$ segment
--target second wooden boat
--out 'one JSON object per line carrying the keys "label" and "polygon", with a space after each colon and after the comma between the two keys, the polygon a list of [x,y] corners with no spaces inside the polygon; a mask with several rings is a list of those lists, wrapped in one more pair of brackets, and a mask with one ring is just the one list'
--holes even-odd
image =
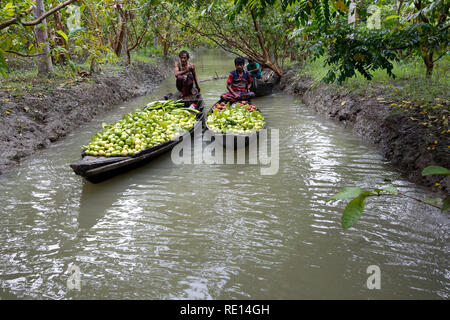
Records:
{"label": "second wooden boat", "polygon": [[[229,148],[236,149],[248,146],[249,142],[253,139],[257,139],[261,131],[267,127],[265,121],[262,128],[258,130],[253,131],[249,133],[223,132],[218,132],[211,128],[208,124],[207,120],[208,116],[214,111],[215,106],[224,101],[219,100],[205,113],[204,118],[204,129],[214,136],[214,140],[218,142],[224,146],[224,147]],[[256,107],[255,110],[262,113],[260,109]]]}

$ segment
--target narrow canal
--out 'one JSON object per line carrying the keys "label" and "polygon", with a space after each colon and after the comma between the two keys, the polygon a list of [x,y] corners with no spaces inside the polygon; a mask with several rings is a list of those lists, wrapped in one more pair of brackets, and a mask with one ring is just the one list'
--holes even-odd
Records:
{"label": "narrow canal", "polygon": [[[140,168],[95,185],[74,174],[69,165],[80,157],[80,148],[101,126],[101,122],[112,122],[175,89],[173,77],[169,77],[153,94],[127,103],[85,125],[61,141],[40,152],[0,178],[1,235],[0,240],[0,298],[37,299],[420,299],[448,299],[450,295],[448,216],[413,200],[398,198],[368,199],[364,215],[354,228],[343,230],[339,221],[346,203],[326,203],[327,199],[344,186],[372,187],[386,185],[388,181],[405,193],[422,198],[430,195],[427,191],[401,178],[372,147],[338,124],[313,114],[293,96],[278,93],[252,101],[263,111],[269,129],[279,129],[279,168],[275,175],[261,175],[261,165],[173,164],[170,152]],[[193,59],[201,79],[228,74],[233,68],[233,58],[219,51],[203,51]],[[211,106],[225,89],[225,80],[202,82],[201,87],[207,106]],[[373,265],[380,267],[381,288],[369,290],[367,268]],[[68,268],[73,265],[80,269],[80,290],[70,290],[67,285]]]}

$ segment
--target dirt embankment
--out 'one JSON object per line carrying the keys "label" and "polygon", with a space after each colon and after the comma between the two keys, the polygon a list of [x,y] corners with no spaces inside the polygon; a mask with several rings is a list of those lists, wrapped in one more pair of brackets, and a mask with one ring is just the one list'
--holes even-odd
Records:
{"label": "dirt embankment", "polygon": [[283,76],[280,83],[280,87],[283,91],[300,96],[307,106],[317,112],[339,121],[352,128],[354,132],[378,146],[381,153],[388,160],[409,180],[432,188],[432,190],[445,194],[450,194],[450,176],[421,176],[422,169],[430,165],[437,165],[450,168],[450,133],[440,135],[438,144],[430,128],[423,127],[416,121],[411,121],[409,115],[397,112],[393,108],[390,103],[384,101],[379,97],[368,97],[370,94],[358,95],[339,87],[320,84],[314,88],[314,81],[306,77],[298,78],[294,70],[289,70]]}
{"label": "dirt embankment", "polygon": [[168,61],[155,66],[134,62],[132,66],[106,71],[102,74],[94,75],[79,83],[68,79],[63,84],[49,81],[47,87],[41,83],[33,85],[32,81],[26,84],[27,88],[20,88],[20,94],[16,94],[18,90],[0,90],[0,174],[37,150],[47,147],[51,143],[63,137],[81,124],[89,121],[96,115],[113,109],[115,105],[138,96],[148,94],[156,88],[160,82],[172,72],[173,61]]}

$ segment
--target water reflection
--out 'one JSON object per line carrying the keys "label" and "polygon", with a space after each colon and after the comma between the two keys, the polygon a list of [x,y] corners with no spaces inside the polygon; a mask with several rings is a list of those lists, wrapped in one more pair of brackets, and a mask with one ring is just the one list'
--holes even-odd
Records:
{"label": "water reflection", "polygon": [[87,181],[83,181],[82,190],[80,201],[80,207],[78,217],[79,229],[84,230],[88,230],[97,223],[97,221],[104,217],[107,212],[118,197],[121,192],[117,192],[117,188],[122,185],[109,181],[105,181],[100,187]]}

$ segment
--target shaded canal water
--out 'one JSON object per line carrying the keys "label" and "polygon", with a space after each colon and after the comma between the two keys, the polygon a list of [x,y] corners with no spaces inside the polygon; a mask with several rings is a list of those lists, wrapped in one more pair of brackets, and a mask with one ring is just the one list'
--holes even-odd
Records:
{"label": "shaded canal water", "polygon": [[[368,187],[386,185],[385,178],[405,193],[419,197],[430,196],[425,190],[400,178],[373,148],[336,123],[313,114],[294,97],[279,93],[253,101],[263,110],[269,128],[279,129],[279,169],[276,175],[261,175],[261,165],[174,165],[169,153],[140,168],[97,185],[92,184],[75,175],[67,164],[79,159],[80,147],[100,128],[103,121],[111,122],[174,89],[174,77],[169,77],[152,96],[143,97],[120,106],[114,111],[87,124],[63,140],[24,162],[20,167],[0,177],[1,210],[0,241],[0,298],[63,299],[350,299],[379,299],[416,298],[449,299],[450,275],[448,263],[448,216],[413,200],[398,198],[369,199],[363,217],[354,228],[344,231],[339,224],[344,203],[328,205],[325,201],[342,187],[350,185]],[[206,51],[194,58],[201,79],[226,74],[234,67],[232,58],[220,52]],[[225,89],[225,80],[202,83],[201,88],[207,105],[211,105]],[[377,265],[381,272],[381,289],[368,290],[367,285],[367,267]],[[81,275],[80,291],[68,289],[67,283],[70,265],[78,266]]]}

